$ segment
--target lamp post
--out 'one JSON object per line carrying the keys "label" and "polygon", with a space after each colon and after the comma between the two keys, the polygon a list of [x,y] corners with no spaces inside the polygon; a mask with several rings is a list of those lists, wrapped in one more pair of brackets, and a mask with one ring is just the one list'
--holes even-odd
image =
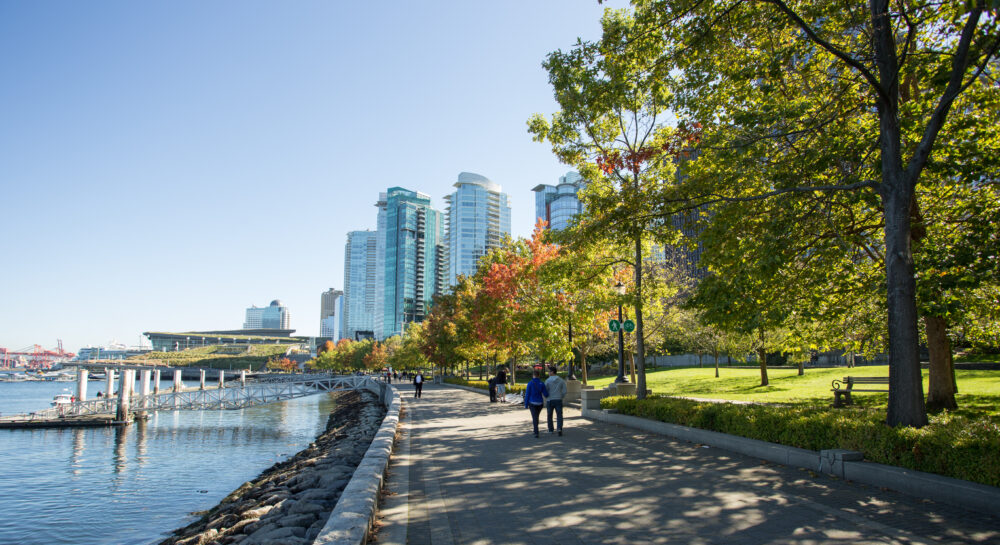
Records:
{"label": "lamp post", "polygon": [[572,318],[570,318],[568,322],[568,339],[571,351],[571,359],[568,366],[568,373],[567,380],[577,380],[575,374],[574,369],[576,361],[576,352],[573,345],[573,341]]}
{"label": "lamp post", "polygon": [[[623,327],[620,325],[618,331],[618,354],[619,358],[618,373],[615,383],[623,383],[627,382],[624,373],[624,346]],[[619,280],[614,287],[619,296],[624,296],[627,287]],[[619,324],[623,323],[623,315],[621,301],[619,297],[618,312],[618,320]]]}

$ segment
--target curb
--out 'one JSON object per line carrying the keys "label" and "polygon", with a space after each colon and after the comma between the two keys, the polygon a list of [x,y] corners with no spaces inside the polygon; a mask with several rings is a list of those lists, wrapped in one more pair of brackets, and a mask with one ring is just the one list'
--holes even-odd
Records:
{"label": "curb", "polygon": [[399,423],[400,396],[397,390],[388,385],[380,384],[377,391],[370,387],[388,407],[382,423],[358,467],[352,476],[325,525],[313,543],[317,545],[362,545],[366,542],[376,513],[389,460],[392,453],[396,431]]}
{"label": "curb", "polygon": [[803,468],[828,474],[847,480],[897,491],[902,493],[996,516],[1000,505],[1000,488],[894,466],[861,461],[861,453],[842,450],[825,450],[819,452],[711,431],[598,410],[583,409],[583,418],[625,426],[690,442],[703,444],[784,465]]}

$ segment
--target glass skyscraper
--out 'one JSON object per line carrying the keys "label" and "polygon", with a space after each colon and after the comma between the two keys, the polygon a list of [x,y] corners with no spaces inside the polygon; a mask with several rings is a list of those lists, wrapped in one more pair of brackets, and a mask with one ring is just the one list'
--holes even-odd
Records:
{"label": "glass skyscraper", "polygon": [[341,322],[341,338],[355,340],[374,337],[376,314],[376,278],[377,232],[367,230],[348,232],[345,250],[344,270],[345,274],[344,289],[343,318]]}
{"label": "glass skyscraper", "polygon": [[422,322],[429,310],[433,296],[443,290],[446,272],[442,214],[432,207],[430,196],[399,187],[392,187],[379,202],[379,237],[383,238],[384,250],[382,254],[382,283],[379,338],[385,338],[402,333],[406,323]]}
{"label": "glass skyscraper", "polygon": [[456,282],[458,275],[470,275],[475,272],[478,259],[492,249],[500,246],[504,236],[509,236],[511,231],[511,210],[508,195],[501,191],[501,186],[478,174],[466,172],[461,172],[455,185],[456,191],[444,198],[447,203],[446,224],[448,251],[448,280],[452,285]]}
{"label": "glass skyscraper", "polygon": [[546,220],[550,229],[559,230],[566,228],[573,217],[583,211],[583,205],[576,194],[583,188],[585,183],[580,175],[575,172],[570,172],[559,178],[559,184],[555,186],[541,184],[532,189],[536,194],[536,222],[538,218]]}

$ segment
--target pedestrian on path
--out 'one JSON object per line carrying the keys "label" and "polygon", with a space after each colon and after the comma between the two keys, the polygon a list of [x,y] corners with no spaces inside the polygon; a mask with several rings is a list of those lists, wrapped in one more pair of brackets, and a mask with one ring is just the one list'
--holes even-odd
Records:
{"label": "pedestrian on path", "polygon": [[530,410],[531,414],[534,434],[535,439],[539,437],[538,427],[540,414],[544,404],[544,398],[549,395],[545,385],[540,379],[540,371],[536,368],[533,372],[533,377],[526,387],[524,395],[524,403],[526,408]]}
{"label": "pedestrian on path", "polygon": [[415,398],[422,398],[422,388],[424,381],[424,377],[421,371],[418,371],[414,377],[413,382],[415,389]]}
{"label": "pedestrian on path", "polygon": [[553,424],[553,411],[555,411],[557,418],[557,425],[558,435],[562,437],[563,423],[563,400],[567,392],[566,382],[562,378],[557,375],[557,366],[549,366],[549,375],[544,384],[548,392],[547,405],[547,420],[548,430],[551,435],[554,431]]}
{"label": "pedestrian on path", "polygon": [[502,367],[498,372],[496,376],[496,381],[497,395],[500,402],[502,403],[506,402],[505,397],[507,376],[505,371]]}
{"label": "pedestrian on path", "polygon": [[489,390],[490,402],[493,403],[497,401],[497,390],[496,377],[489,378],[488,384]]}

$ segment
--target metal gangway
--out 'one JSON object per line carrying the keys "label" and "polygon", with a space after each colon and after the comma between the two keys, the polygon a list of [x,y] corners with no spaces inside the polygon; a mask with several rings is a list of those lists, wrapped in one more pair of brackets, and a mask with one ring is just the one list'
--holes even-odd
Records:
{"label": "metal gangway", "polygon": [[[251,380],[231,386],[179,390],[142,395],[134,394],[129,397],[130,412],[188,410],[239,409],[332,391],[366,389],[380,394],[382,390],[382,385],[371,377],[351,375],[341,376],[319,374],[315,375],[282,375]],[[57,418],[62,417],[115,414],[118,403],[118,396],[114,395],[85,401],[78,401],[32,413],[32,418]]]}

